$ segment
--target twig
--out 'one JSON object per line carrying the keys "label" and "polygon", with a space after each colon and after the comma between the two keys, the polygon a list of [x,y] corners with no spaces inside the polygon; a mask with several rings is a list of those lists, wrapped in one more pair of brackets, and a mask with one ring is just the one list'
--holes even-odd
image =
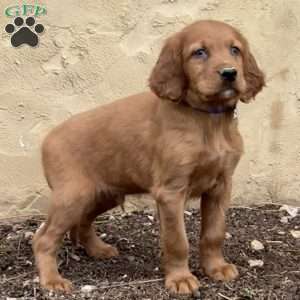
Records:
{"label": "twig", "polygon": [[68,247],[66,247],[66,266],[70,265],[69,264],[69,254]]}
{"label": "twig", "polygon": [[97,221],[95,221],[94,224],[104,224],[108,222],[110,222],[110,220],[101,220],[103,221],[99,220]]}
{"label": "twig", "polygon": [[97,287],[100,289],[114,288],[118,287],[134,285],[138,285],[150,283],[159,282],[163,281],[163,278],[158,278],[160,279],[155,279],[140,281],[133,281],[125,283],[118,283],[116,282],[109,285],[105,285]]}
{"label": "twig", "polygon": [[233,298],[230,298],[220,293],[218,293],[219,296],[225,299],[229,300],[233,300]]}
{"label": "twig", "polygon": [[20,274],[20,275],[8,278],[6,278],[0,281],[2,283],[8,282],[22,277],[35,273],[35,271],[31,271],[31,272]]}
{"label": "twig", "polygon": [[22,240],[22,236],[19,240],[18,244],[17,253],[17,258],[19,258],[20,248]]}
{"label": "twig", "polygon": [[278,274],[267,274],[263,276],[268,277],[279,277],[285,274],[294,273],[300,273],[300,271],[296,270],[286,271],[288,270],[284,271]]}
{"label": "twig", "polygon": [[227,284],[225,282],[224,284],[229,290],[233,290],[234,289]]}

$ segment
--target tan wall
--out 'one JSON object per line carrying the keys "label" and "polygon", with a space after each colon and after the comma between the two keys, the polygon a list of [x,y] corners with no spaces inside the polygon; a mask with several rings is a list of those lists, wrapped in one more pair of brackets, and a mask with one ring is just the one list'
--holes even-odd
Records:
{"label": "tan wall", "polygon": [[[41,172],[39,146],[43,136],[52,127],[73,114],[120,97],[141,91],[146,88],[148,74],[156,59],[163,39],[176,30],[197,19],[212,18],[225,21],[239,28],[248,38],[256,57],[267,74],[268,86],[252,105],[240,105],[240,127],[245,140],[246,150],[235,177],[234,199],[236,203],[252,203],[272,201],[300,203],[300,81],[300,2],[296,0],[221,0],[150,0],[51,0],[42,2],[48,8],[48,15],[40,18],[39,22],[45,25],[47,31],[42,35],[39,47],[35,49],[25,46],[18,49],[12,48],[7,34],[1,29],[0,50],[0,205],[0,216],[30,213],[46,206],[48,190]],[[2,13],[7,6],[26,1],[1,0],[0,9]],[[10,19],[1,14],[0,27],[4,28]]]}

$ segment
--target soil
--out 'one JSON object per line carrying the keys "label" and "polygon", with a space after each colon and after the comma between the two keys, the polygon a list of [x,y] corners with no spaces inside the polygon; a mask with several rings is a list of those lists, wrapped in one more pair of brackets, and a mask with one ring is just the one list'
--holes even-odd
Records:
{"label": "soil", "polygon": [[[185,297],[176,297],[168,294],[163,285],[163,274],[159,266],[159,230],[157,218],[154,212],[146,211],[111,216],[107,215],[98,218],[96,226],[105,241],[117,246],[120,252],[120,257],[108,260],[96,260],[88,257],[82,248],[74,248],[66,237],[63,246],[59,252],[59,266],[60,272],[74,283],[74,291],[68,295],[48,292],[39,287],[38,280],[31,248],[31,237],[43,220],[40,216],[15,223],[1,222],[0,227],[0,300],[25,299],[136,299],[142,300],[181,299]],[[276,299],[293,300],[300,299],[300,241],[291,234],[290,230],[300,230],[300,215],[290,219],[287,212],[279,210],[279,206],[269,205],[263,207],[241,208],[233,208],[229,210],[227,220],[229,233],[225,242],[224,252],[227,259],[237,265],[241,276],[235,281],[227,283],[220,283],[211,280],[203,274],[199,266],[198,257],[198,240],[200,227],[199,223],[200,219],[198,210],[191,210],[185,214],[187,231],[190,243],[190,264],[192,272],[200,279],[201,283],[200,293],[193,298],[218,300],[227,299]],[[261,250],[254,250],[251,246],[252,240],[259,240],[265,247]],[[250,267],[248,260],[263,260],[263,266]],[[83,293],[82,288],[86,285],[92,286],[92,291]]]}

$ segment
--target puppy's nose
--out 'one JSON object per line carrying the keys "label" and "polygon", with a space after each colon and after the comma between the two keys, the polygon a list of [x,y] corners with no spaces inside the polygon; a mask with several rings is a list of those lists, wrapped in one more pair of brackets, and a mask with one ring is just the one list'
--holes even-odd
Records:
{"label": "puppy's nose", "polygon": [[231,82],[235,81],[237,74],[237,70],[235,68],[231,67],[227,67],[225,68],[224,68],[220,70],[219,69],[219,73],[222,79],[227,81]]}

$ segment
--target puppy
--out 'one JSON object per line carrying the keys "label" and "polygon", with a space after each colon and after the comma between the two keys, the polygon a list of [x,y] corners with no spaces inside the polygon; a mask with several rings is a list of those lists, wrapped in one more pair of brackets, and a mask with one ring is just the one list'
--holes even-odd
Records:
{"label": "puppy", "polygon": [[238,277],[238,272],[235,266],[225,261],[221,250],[225,231],[225,213],[230,201],[233,173],[243,152],[243,144],[234,115],[234,110],[239,100],[247,103],[264,87],[264,77],[249,49],[247,41],[237,30],[226,24],[215,21],[198,21],[167,39],[149,79],[151,91],[129,97],[74,116],[50,132],[42,145],[42,158],[45,175],[52,192],[51,206],[46,224],[34,237],[33,248],[42,286],[48,289],[70,291],[71,283],[59,275],[56,259],[56,252],[65,233],[70,231],[72,239],[81,243],[88,255],[98,258],[108,258],[118,255],[117,249],[98,238],[92,224],[98,215],[124,202],[126,194],[150,193],[156,201],[160,218],[162,261],[165,274],[165,287],[174,293],[190,294],[200,286],[198,280],[190,271],[188,265],[188,243],[184,225],[184,205],[189,198],[201,196],[202,225],[199,249],[202,267],[207,275],[217,280],[227,281]]}

